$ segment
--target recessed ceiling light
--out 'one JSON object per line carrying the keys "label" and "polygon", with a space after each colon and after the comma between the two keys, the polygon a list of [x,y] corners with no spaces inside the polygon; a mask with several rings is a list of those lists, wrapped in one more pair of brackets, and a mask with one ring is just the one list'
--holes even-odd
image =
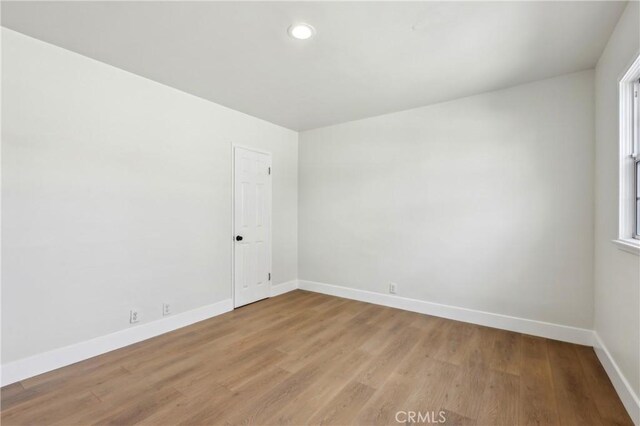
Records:
{"label": "recessed ceiling light", "polygon": [[288,28],[288,32],[291,37],[301,40],[305,40],[311,38],[315,33],[315,29],[311,25],[304,23],[300,23],[292,25]]}

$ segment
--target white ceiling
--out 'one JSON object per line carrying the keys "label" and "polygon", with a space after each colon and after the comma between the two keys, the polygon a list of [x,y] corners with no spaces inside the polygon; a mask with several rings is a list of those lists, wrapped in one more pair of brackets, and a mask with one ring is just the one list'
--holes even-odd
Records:
{"label": "white ceiling", "polygon": [[[624,7],[623,2],[219,2],[10,2],[2,1],[2,25],[12,29],[246,113],[295,130],[304,130],[429,104],[594,67]],[[286,31],[291,22],[309,22],[318,32],[312,40],[300,41],[289,38]]]}

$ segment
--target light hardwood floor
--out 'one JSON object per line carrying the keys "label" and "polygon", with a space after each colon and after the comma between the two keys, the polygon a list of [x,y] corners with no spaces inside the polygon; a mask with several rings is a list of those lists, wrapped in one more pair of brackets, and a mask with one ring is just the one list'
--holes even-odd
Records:
{"label": "light hardwood floor", "polygon": [[26,424],[41,425],[111,424],[184,425],[224,424],[396,424],[396,411],[411,411],[433,416],[443,409],[447,424],[504,425],[569,425],[632,424],[603,369],[590,348],[298,290],[269,300],[262,301],[189,327],[2,388],[2,425]]}

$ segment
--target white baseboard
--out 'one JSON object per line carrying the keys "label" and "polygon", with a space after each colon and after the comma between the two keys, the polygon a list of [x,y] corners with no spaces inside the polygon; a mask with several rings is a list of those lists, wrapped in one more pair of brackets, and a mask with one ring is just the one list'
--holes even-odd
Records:
{"label": "white baseboard", "polygon": [[299,288],[305,290],[401,309],[470,323],[538,336],[578,344],[592,346],[593,342],[593,331],[591,330],[504,315],[430,302],[345,287],[303,280],[299,280]]}
{"label": "white baseboard", "polygon": [[290,281],[271,286],[271,290],[270,295],[272,297],[280,295],[294,290],[298,288],[298,280],[292,280]]}
{"label": "white baseboard", "polygon": [[[15,361],[0,366],[0,384],[3,386],[59,368],[129,345],[166,333],[221,314],[233,310],[233,303],[230,299],[148,323],[136,326],[110,334]],[[298,280],[292,280],[287,282],[272,286],[270,294],[273,297],[298,289]]]}
{"label": "white baseboard", "polygon": [[110,334],[15,361],[2,365],[0,372],[0,382],[3,386],[59,368],[145,340],[233,310],[233,303],[230,298],[216,303],[147,323],[145,323]]}
{"label": "white baseboard", "polygon": [[[590,330],[504,315],[424,301],[328,284],[302,280],[293,280],[272,286],[270,296],[276,296],[299,288],[305,290],[441,317],[466,322],[584,345],[593,346],[598,357],[635,424],[640,426],[640,401],[597,333]],[[233,310],[233,303],[230,298],[217,303],[141,325],[2,365],[0,369],[0,382],[3,386],[59,368],[145,340]]]}
{"label": "white baseboard", "polygon": [[593,345],[597,356],[604,368],[626,409],[635,425],[640,425],[640,398],[636,394],[606,347],[598,334],[594,330],[594,341]]}

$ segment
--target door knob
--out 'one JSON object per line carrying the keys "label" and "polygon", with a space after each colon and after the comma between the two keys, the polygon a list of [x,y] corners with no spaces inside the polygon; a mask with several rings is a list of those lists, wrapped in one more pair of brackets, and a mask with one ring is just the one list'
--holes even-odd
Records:
{"label": "door knob", "polygon": [[243,239],[243,237],[239,235],[235,237],[236,241],[242,241]]}

